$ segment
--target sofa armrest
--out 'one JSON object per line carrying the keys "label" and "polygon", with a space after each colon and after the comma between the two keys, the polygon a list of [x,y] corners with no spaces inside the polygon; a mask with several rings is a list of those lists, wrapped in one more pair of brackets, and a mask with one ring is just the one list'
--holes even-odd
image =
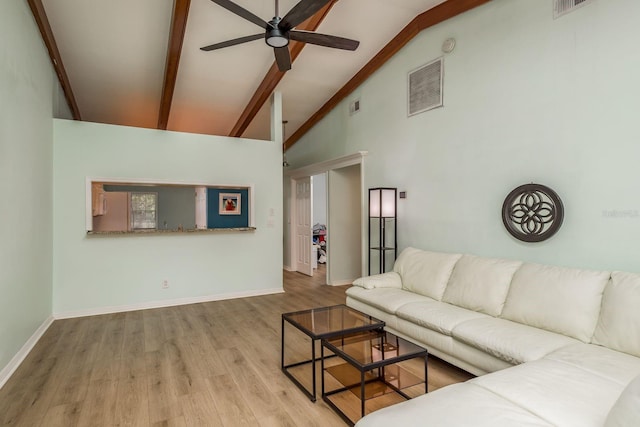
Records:
{"label": "sofa armrest", "polygon": [[398,273],[394,272],[389,272],[381,274],[363,277],[356,279],[353,283],[354,286],[358,286],[366,289],[383,288],[393,288],[402,289],[402,282],[401,277]]}

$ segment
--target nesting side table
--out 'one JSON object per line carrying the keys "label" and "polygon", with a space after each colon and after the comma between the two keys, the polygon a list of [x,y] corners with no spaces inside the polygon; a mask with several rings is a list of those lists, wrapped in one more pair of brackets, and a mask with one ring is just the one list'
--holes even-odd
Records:
{"label": "nesting side table", "polygon": [[[316,401],[316,343],[320,340],[352,333],[370,331],[381,331],[384,326],[384,322],[345,305],[337,305],[328,307],[323,307],[282,314],[281,329],[281,368],[284,374],[301,389],[311,401]],[[286,348],[285,332],[288,324],[311,339],[310,359],[292,362],[288,362],[285,356]],[[299,378],[291,372],[293,368],[307,364],[311,366],[311,388],[306,387]]]}

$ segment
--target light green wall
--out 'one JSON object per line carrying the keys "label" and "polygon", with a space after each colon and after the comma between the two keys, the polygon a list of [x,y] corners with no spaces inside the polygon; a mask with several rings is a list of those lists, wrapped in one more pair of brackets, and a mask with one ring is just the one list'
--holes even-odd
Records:
{"label": "light green wall", "polygon": [[196,229],[195,216],[195,188],[160,188],[158,191],[158,228],[173,229],[177,229],[182,226],[185,229]]}
{"label": "light green wall", "polygon": [[1,1],[0,6],[0,238],[0,372],[51,313],[52,251],[52,96],[54,91],[51,64],[26,1]]}
{"label": "light green wall", "polygon": [[312,186],[313,190],[313,216],[312,221],[314,225],[319,223],[320,224],[327,225],[327,200],[328,196],[327,191],[327,173],[323,173],[318,175],[313,176]]}
{"label": "light green wall", "polygon": [[333,285],[349,283],[361,276],[361,269],[362,237],[360,232],[361,202],[359,195],[361,187],[361,165],[355,165],[347,167],[328,171],[328,203],[329,207],[328,242],[328,283]]}
{"label": "light green wall", "polygon": [[[552,1],[496,0],[421,33],[286,153],[293,168],[368,149],[365,165],[365,187],[393,186],[407,192],[408,198],[399,202],[399,246],[523,259],[530,261],[587,268],[640,271],[638,253],[640,234],[640,122],[638,118],[638,101],[640,93],[639,2],[635,0],[597,0],[557,20],[552,19]],[[516,186],[531,182],[546,184],[558,192],[566,207],[565,223],[554,238],[539,244],[524,244],[510,237],[502,225],[500,214],[503,198]],[[440,46],[447,37],[456,37],[456,51],[445,56],[444,107],[407,118],[406,79],[409,71],[442,55]],[[361,111],[351,117],[347,112],[350,100],[361,99]]]}
{"label": "light green wall", "polygon": [[[70,315],[113,307],[133,306],[180,299],[266,291],[282,288],[282,210],[282,158],[280,145],[270,142],[191,134],[61,120],[54,120],[54,314]],[[105,237],[101,236],[87,236],[85,230],[85,179],[91,177],[195,182],[212,184],[243,185],[255,184],[256,232]],[[273,207],[275,226],[269,227],[268,217]],[[160,289],[164,279],[169,281],[169,289]]]}
{"label": "light green wall", "polygon": [[53,90],[53,117],[57,118],[66,119],[73,119],[73,116],[67,102],[63,91],[56,74],[54,70],[52,69],[54,83]]}

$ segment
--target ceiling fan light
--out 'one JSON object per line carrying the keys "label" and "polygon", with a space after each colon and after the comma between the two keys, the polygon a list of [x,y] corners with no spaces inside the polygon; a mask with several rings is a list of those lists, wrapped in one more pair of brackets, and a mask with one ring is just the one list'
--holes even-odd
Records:
{"label": "ceiling fan light", "polygon": [[286,38],[280,36],[277,36],[273,37],[269,37],[266,39],[266,43],[270,46],[276,48],[287,46],[289,42]]}
{"label": "ceiling fan light", "polygon": [[271,29],[266,33],[265,40],[268,45],[275,48],[280,48],[289,45],[289,39],[280,29],[276,27]]}

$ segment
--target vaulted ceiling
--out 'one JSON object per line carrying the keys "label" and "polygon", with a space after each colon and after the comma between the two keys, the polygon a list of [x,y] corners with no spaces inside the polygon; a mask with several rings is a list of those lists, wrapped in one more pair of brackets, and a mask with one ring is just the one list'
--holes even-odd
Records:
{"label": "vaulted ceiling", "polygon": [[[319,119],[420,31],[489,0],[327,0],[323,8],[297,28],[359,40],[359,48],[354,52],[292,42],[289,46],[293,63],[291,71],[280,72],[275,65],[273,50],[260,40],[209,52],[199,50],[203,46],[260,32],[259,27],[209,0],[27,0],[37,21],[75,118],[95,122],[197,133],[270,139],[269,97],[273,90],[282,91],[286,146],[290,146]],[[267,22],[274,16],[274,0],[234,0],[238,4]],[[281,17],[297,4],[298,0],[279,0],[279,8]]]}

